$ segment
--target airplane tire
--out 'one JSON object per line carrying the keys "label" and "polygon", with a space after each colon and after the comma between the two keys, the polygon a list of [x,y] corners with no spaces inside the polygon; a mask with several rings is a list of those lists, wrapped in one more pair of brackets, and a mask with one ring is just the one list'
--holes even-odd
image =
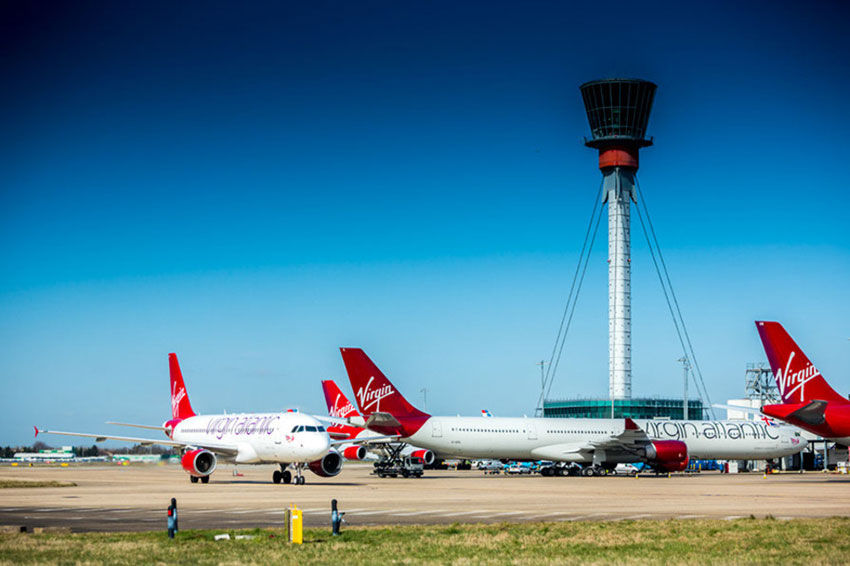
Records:
{"label": "airplane tire", "polygon": [[191,483],[198,483],[199,479],[198,477],[194,476],[190,476],[190,479]]}
{"label": "airplane tire", "polygon": [[286,470],[282,472],[282,480],[284,484],[290,484],[292,479],[292,476],[290,470]]}
{"label": "airplane tire", "polygon": [[201,482],[204,484],[208,484],[210,480],[210,476],[205,476],[201,478]]}
{"label": "airplane tire", "polygon": [[590,477],[595,475],[595,470],[591,467],[587,467],[582,470],[582,475],[586,477]]}
{"label": "airplane tire", "polygon": [[300,485],[304,485],[306,482],[306,478],[303,476],[300,477],[296,479],[298,479],[298,484]]}
{"label": "airplane tire", "polygon": [[282,475],[280,471],[276,469],[273,473],[272,479],[273,483],[277,484],[281,484]]}

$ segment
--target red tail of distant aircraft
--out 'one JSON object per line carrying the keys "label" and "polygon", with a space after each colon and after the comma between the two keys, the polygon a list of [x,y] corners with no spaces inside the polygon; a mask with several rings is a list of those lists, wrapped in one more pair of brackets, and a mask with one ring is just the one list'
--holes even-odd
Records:
{"label": "red tail of distant aircraft", "polygon": [[[351,424],[334,424],[327,429],[330,436],[335,439],[365,439],[374,437],[378,434],[360,425],[365,424],[363,418],[333,380],[323,380],[322,385],[328,408],[329,416],[349,420]],[[393,458],[401,456],[410,456],[422,458],[425,464],[432,465],[436,456],[431,450],[423,449],[402,442],[387,442],[370,446],[369,451],[385,458]],[[341,449],[344,456],[351,460],[361,460],[366,457],[367,449],[362,446],[353,445],[349,446],[342,445]]]}
{"label": "red tail of distant aircraft", "polygon": [[819,371],[785,330],[780,323],[768,321],[756,321],[757,328],[783,400],[782,404],[766,405],[761,409],[764,414],[783,420],[819,435],[846,444],[850,441],[850,400],[836,392],[827,382]]}

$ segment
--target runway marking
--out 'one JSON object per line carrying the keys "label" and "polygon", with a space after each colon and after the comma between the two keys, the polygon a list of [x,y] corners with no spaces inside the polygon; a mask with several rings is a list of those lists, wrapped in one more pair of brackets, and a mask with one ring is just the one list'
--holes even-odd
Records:
{"label": "runway marking", "polygon": [[324,507],[321,508],[317,508],[303,509],[302,512],[307,513],[312,513],[328,509]]}
{"label": "runway marking", "polygon": [[426,510],[424,511],[409,512],[399,513],[391,513],[391,515],[396,516],[412,516],[426,514],[432,514],[436,512],[435,510]]}
{"label": "runway marking", "polygon": [[707,515],[691,514],[693,515],[682,515],[674,518],[683,519],[692,519],[704,517]]}
{"label": "runway marking", "polygon": [[732,515],[724,517],[724,520],[730,521],[731,520],[741,519],[745,517],[743,516]]}
{"label": "runway marking", "polygon": [[66,508],[36,508],[38,509],[33,509],[32,512],[40,513],[41,512],[52,512],[66,510]]}
{"label": "runway marking", "polygon": [[232,514],[238,514],[259,513],[263,512],[261,510],[249,509],[244,509],[242,510],[236,510],[229,512]]}
{"label": "runway marking", "polygon": [[473,511],[469,511],[449,513],[443,513],[439,515],[441,516],[448,517],[452,517],[466,515],[485,513],[490,513],[489,511],[483,510],[475,510]]}
{"label": "runway marking", "polygon": [[650,514],[638,514],[634,515],[628,516],[622,518],[621,520],[632,520],[639,519],[653,516]]}
{"label": "runway marking", "polygon": [[570,512],[562,511],[557,511],[559,512],[555,512],[540,514],[532,515],[528,518],[539,518],[555,516],[560,515],[568,515],[569,513]]}
{"label": "runway marking", "polygon": [[[228,511],[229,510],[221,509],[208,509],[206,510],[197,510],[187,511],[187,515],[189,513],[197,514],[206,513],[224,513]],[[179,513],[179,508],[178,511]]]}
{"label": "runway marking", "polygon": [[370,510],[372,511],[368,511],[358,512],[357,515],[360,516],[370,515],[381,514],[389,513],[389,510]]}
{"label": "runway marking", "polygon": [[476,514],[471,517],[480,518],[494,517],[507,516],[511,516],[515,515],[528,513],[528,511],[514,511],[510,512],[487,512]]}

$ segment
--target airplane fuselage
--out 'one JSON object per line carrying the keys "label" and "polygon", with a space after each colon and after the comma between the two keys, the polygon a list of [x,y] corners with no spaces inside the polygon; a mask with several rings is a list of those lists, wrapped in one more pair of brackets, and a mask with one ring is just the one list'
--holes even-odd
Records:
{"label": "airplane fuselage", "polygon": [[322,458],[330,448],[329,438],[322,425],[314,418],[301,413],[282,412],[278,413],[264,413],[201,415],[185,418],[174,425],[171,436],[173,440],[189,444],[235,446],[239,453],[231,460],[241,464],[308,462]]}
{"label": "airplane fuselage", "polygon": [[[552,460],[590,464],[594,459],[593,450],[582,450],[577,447],[616,436],[623,431],[623,419],[546,418],[542,419],[492,417],[430,417],[419,429],[405,440],[424,448],[429,448],[441,457],[455,457],[530,460]],[[667,421],[634,419],[635,423],[646,432],[650,440],[680,440],[687,444],[689,457],[701,459],[771,459],[798,453],[807,444],[792,427],[745,421]],[[605,454],[604,461],[610,463],[636,462],[635,454],[623,451],[611,450]]]}

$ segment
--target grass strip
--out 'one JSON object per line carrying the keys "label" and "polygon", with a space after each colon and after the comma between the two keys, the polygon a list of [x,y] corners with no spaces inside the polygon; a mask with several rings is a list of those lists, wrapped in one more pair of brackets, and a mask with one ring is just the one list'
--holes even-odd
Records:
{"label": "grass strip", "polygon": [[[283,531],[275,529],[181,531],[175,540],[169,540],[164,532],[56,534],[0,534],[0,564],[86,563],[135,564],[163,563],[172,564],[385,564],[558,564],[579,562],[593,564],[807,564],[844,563],[850,554],[850,518],[778,520],[769,519],[697,520],[475,524],[346,528],[340,537],[331,537],[328,529],[305,529],[305,545],[289,545]],[[252,540],[213,541],[214,534],[253,535]]]}

